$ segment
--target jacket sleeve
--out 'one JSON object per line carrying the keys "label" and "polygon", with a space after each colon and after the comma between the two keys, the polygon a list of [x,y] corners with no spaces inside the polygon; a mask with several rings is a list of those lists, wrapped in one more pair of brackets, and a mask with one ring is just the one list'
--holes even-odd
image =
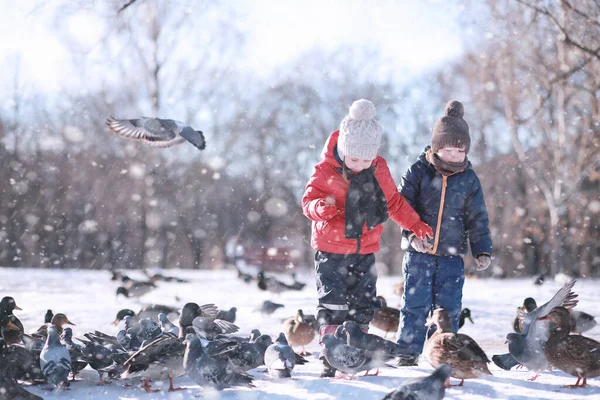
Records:
{"label": "jacket sleeve", "polygon": [[399,192],[389,170],[389,169],[385,160],[381,159],[382,177],[382,181],[379,183],[385,195],[388,206],[388,212],[391,219],[403,229],[408,229],[421,219],[420,218],[413,208]]}
{"label": "jacket sleeve", "polygon": [[[403,176],[400,184],[398,188],[399,192],[403,196],[413,209],[415,208],[418,200],[421,177],[423,172],[418,166],[418,162],[416,162],[410,166]],[[410,239],[414,236],[412,231],[403,228],[403,236],[408,239]]]}
{"label": "jacket sleeve", "polygon": [[313,221],[325,221],[326,219],[321,217],[317,211],[318,204],[326,198],[326,196],[330,194],[326,190],[325,175],[321,169],[316,166],[306,186],[302,199],[302,208],[304,215]]}
{"label": "jacket sleeve", "polygon": [[465,206],[466,216],[465,227],[468,232],[472,255],[476,257],[483,254],[488,255],[492,255],[492,242],[487,209],[484,198],[483,190],[480,181],[476,175],[467,198]]}

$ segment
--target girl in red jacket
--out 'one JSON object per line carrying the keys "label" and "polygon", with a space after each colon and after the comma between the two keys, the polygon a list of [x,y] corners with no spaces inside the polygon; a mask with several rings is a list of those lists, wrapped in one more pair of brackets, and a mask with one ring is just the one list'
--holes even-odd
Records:
{"label": "girl in red jacket", "polygon": [[[389,217],[400,226],[413,232],[422,239],[434,236],[431,228],[420,220],[419,216],[400,194],[384,159],[378,155],[383,128],[375,118],[375,107],[370,101],[362,99],[353,103],[347,116],[342,120],[339,130],[332,133],[325,144],[320,161],[315,167],[306,187],[302,202],[303,213],[313,221],[311,243],[316,252],[315,259],[317,286],[319,301],[317,312],[321,338],[326,334],[333,334],[338,326],[347,320],[353,320],[367,328],[377,307],[375,258],[374,253],[378,251],[384,223]],[[336,371],[323,360],[325,367],[324,376],[333,376]]]}

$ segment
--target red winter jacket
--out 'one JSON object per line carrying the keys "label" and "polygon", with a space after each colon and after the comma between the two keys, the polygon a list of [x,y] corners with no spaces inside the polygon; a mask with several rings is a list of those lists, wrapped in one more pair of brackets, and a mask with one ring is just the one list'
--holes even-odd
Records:
{"label": "red winter jacket", "polygon": [[[306,187],[302,200],[303,213],[312,221],[312,230],[311,245],[316,250],[340,254],[367,254],[377,252],[380,247],[380,237],[383,231],[383,225],[379,224],[369,231],[365,223],[361,239],[345,239],[345,209],[346,197],[349,185],[337,168],[341,167],[334,154],[334,150],[337,144],[339,131],[335,131],[330,136],[324,146],[321,156],[322,160],[315,167]],[[375,167],[374,174],[386,198],[390,218],[404,229],[409,229],[420,219],[418,215],[398,191],[385,160],[378,155],[371,165]],[[329,195],[334,196],[338,214],[328,220],[323,219],[317,211],[319,204]]]}

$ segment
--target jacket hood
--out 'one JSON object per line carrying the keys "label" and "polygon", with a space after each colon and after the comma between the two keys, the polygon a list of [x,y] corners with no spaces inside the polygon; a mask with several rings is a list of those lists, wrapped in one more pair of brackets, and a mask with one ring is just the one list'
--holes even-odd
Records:
{"label": "jacket hood", "polygon": [[337,155],[337,150],[336,150],[339,134],[339,130],[336,130],[329,136],[324,145],[321,154],[321,159],[332,165],[336,167],[342,167],[341,160]]}

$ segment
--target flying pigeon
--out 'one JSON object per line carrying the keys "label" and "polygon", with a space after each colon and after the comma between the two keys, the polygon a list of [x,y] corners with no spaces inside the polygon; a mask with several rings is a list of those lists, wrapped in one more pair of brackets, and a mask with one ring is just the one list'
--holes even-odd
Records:
{"label": "flying pigeon", "polygon": [[185,142],[186,140],[200,150],[204,150],[206,145],[205,139],[202,131],[197,131],[188,125],[181,122],[169,119],[142,117],[135,119],[116,119],[111,116],[107,119],[106,123],[113,132],[127,138],[146,141],[155,147],[170,147]]}

